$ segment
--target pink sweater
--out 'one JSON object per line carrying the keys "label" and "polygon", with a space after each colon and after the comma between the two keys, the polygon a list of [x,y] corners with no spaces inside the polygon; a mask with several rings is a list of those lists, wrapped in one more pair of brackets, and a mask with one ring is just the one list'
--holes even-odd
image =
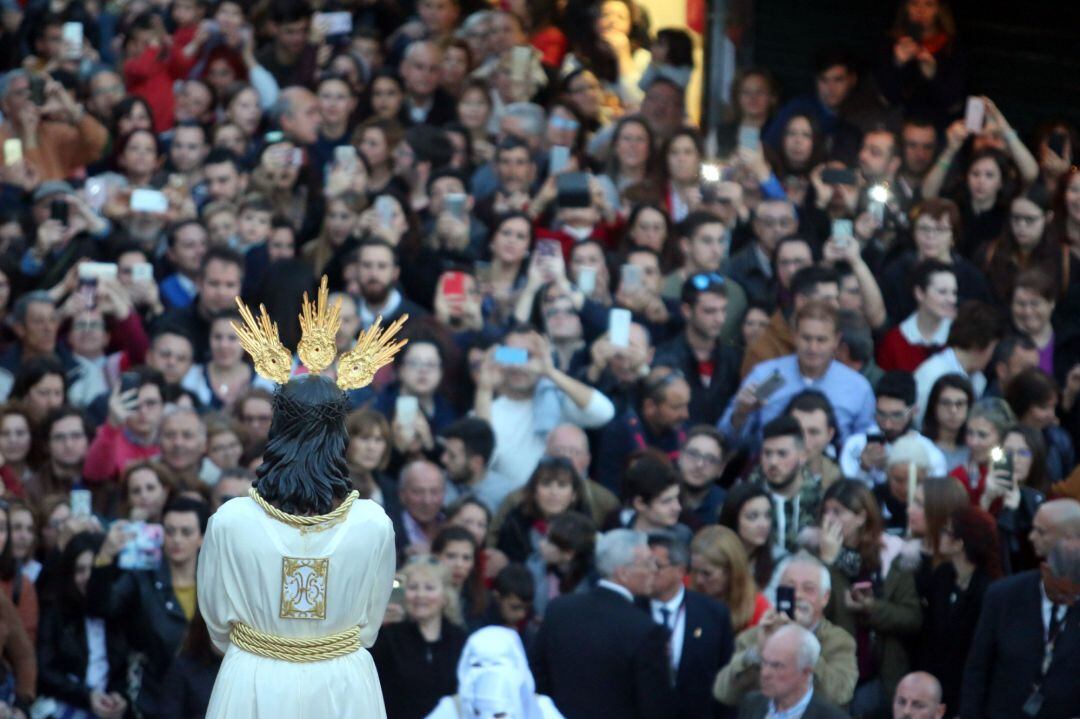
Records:
{"label": "pink sweater", "polygon": [[156,444],[147,446],[134,444],[122,430],[107,422],[101,426],[89,448],[85,459],[83,477],[89,483],[99,483],[109,481],[117,481],[125,467],[133,462],[150,458],[159,455],[160,449]]}

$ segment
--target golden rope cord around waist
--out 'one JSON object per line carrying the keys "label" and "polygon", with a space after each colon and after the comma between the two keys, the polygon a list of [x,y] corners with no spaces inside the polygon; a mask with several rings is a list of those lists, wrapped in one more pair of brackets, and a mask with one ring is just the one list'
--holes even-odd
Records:
{"label": "golden rope cord around waist", "polygon": [[250,653],[269,658],[298,663],[322,661],[348,655],[362,648],[360,640],[360,627],[357,626],[336,634],[312,638],[288,638],[264,633],[243,623],[234,623],[230,632],[230,641],[238,647]]}
{"label": "golden rope cord around waist", "polygon": [[271,517],[288,525],[309,531],[317,531],[331,527],[344,519],[355,500],[359,498],[359,493],[353,490],[337,508],[327,514],[311,516],[295,515],[284,512],[268,502],[252,486],[249,490],[249,496]]}

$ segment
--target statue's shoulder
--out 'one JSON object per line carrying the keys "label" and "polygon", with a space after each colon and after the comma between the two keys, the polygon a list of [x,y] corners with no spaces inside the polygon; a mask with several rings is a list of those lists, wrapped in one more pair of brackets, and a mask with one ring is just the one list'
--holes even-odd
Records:
{"label": "statue's shoulder", "polygon": [[234,526],[250,523],[261,510],[250,497],[234,497],[223,504],[211,516],[212,525],[219,531],[224,531]]}

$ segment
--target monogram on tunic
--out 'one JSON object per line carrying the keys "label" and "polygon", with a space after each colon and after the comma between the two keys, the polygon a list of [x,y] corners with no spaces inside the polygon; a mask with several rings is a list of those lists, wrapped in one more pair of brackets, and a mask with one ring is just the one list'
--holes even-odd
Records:
{"label": "monogram on tunic", "polygon": [[329,558],[302,558],[282,557],[282,583],[280,609],[280,617],[284,619],[314,619],[321,620],[326,618],[326,592]]}

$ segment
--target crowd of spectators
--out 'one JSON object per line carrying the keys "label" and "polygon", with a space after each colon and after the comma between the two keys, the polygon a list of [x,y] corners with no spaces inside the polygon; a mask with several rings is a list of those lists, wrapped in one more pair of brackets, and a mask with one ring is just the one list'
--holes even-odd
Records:
{"label": "crowd of spectators", "polygon": [[1080,406],[1080,139],[1075,126],[1053,116],[1021,135],[991,98],[971,94],[963,39],[946,0],[903,0],[872,58],[825,46],[812,59],[813,85],[781,88],[766,67],[739,67],[723,124],[706,132],[686,119],[696,37],[683,28],[656,28],[635,0],[325,0],[33,0],[3,3],[0,34],[0,651],[0,717],[201,718],[222,658],[199,616],[195,586],[199,547],[214,510],[251,488],[271,427],[274,385],[256,375],[235,333],[236,297],[267,308],[287,347],[298,344],[300,297],[324,276],[341,307],[340,352],[376,320],[408,316],[408,345],[369,387],[349,393],[347,462],[354,488],[383,507],[394,525],[401,567],[373,654],[390,719],[437,717],[712,719],[720,717],[1067,719],[1080,715]]}

